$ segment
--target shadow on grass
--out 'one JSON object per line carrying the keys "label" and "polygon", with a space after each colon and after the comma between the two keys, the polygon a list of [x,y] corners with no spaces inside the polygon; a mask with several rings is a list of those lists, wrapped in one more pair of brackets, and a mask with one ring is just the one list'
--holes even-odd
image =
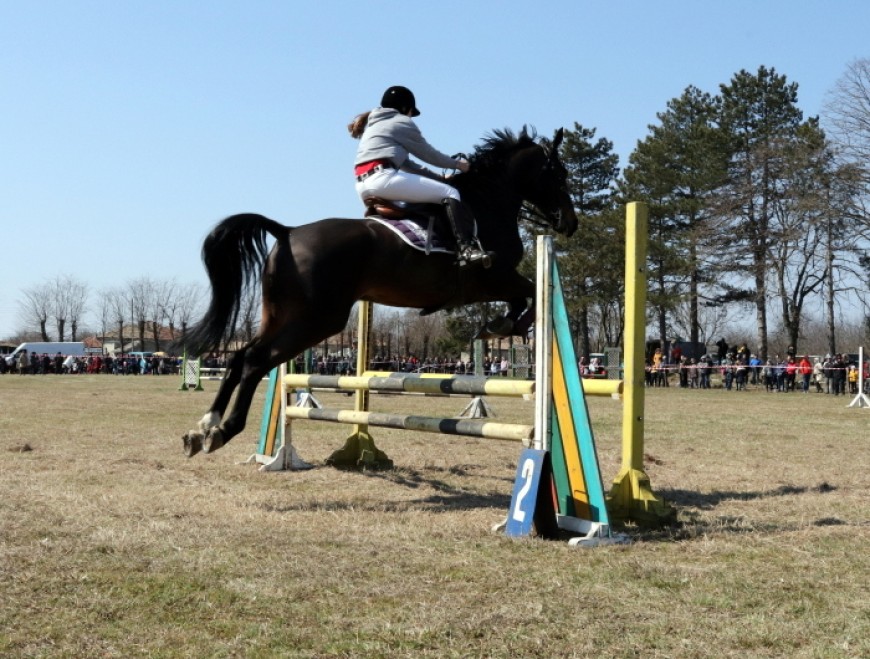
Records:
{"label": "shadow on grass", "polygon": [[[776,497],[811,494],[821,494],[837,491],[835,486],[823,482],[815,486],[797,486],[787,485],[765,491],[714,491],[706,493],[679,489],[660,489],[655,493],[678,510],[679,520],[674,526],[656,529],[628,529],[635,531],[635,540],[650,541],[674,541],[687,540],[714,534],[773,534],[796,530],[806,525],[792,523],[760,522],[754,520],[748,515],[723,515],[711,516],[707,514],[725,501],[750,501]],[[850,523],[834,517],[824,517],[816,520],[810,524],[817,527],[846,525]]]}
{"label": "shadow on grass", "polygon": [[444,512],[499,508],[508,511],[511,499],[512,479],[485,477],[487,481],[506,482],[505,492],[482,492],[459,486],[447,480],[447,476],[475,477],[473,472],[484,467],[473,465],[456,465],[448,468],[432,467],[424,469],[397,468],[386,470],[370,470],[359,472],[370,478],[375,478],[403,488],[435,490],[433,494],[413,499],[361,501],[357,498],[350,501],[303,501],[277,505],[268,503],[257,506],[270,512],[283,512],[364,510],[383,512],[403,512],[411,510],[422,512]]}
{"label": "shadow on grass", "polygon": [[759,491],[722,491],[716,490],[704,493],[681,489],[657,489],[656,494],[662,497],[669,503],[678,507],[692,507],[704,510],[711,510],[725,501],[749,501],[777,497],[806,494],[810,492],[818,494],[836,491],[836,487],[824,482],[814,487],[785,485],[774,489]]}

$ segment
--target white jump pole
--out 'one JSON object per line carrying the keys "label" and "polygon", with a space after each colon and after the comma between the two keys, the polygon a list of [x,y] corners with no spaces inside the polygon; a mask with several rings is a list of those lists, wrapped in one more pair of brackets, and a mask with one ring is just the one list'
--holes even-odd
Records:
{"label": "white jump pole", "polygon": [[858,372],[858,392],[854,399],[850,403],[847,407],[870,408],[870,399],[864,391],[864,380],[863,376],[864,370],[864,354],[863,347],[859,347]]}

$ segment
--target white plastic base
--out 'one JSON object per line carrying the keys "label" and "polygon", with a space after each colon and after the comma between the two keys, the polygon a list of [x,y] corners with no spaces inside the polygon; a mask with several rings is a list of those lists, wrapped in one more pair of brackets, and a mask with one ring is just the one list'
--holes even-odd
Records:
{"label": "white plastic base", "polygon": [[863,393],[858,393],[848,406],[849,407],[870,408],[870,399],[867,394]]}
{"label": "white plastic base", "polygon": [[261,465],[258,470],[262,472],[292,470],[292,471],[312,469],[315,466],[301,459],[292,444],[289,447],[285,444],[280,447],[274,456],[269,456],[258,454],[252,454],[245,463],[250,463],[255,462]]}

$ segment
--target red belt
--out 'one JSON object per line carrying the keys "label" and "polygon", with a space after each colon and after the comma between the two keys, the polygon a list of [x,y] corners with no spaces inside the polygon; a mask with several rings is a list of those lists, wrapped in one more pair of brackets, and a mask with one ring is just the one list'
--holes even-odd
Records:
{"label": "red belt", "polygon": [[360,176],[368,174],[378,167],[392,169],[393,167],[392,163],[388,160],[373,160],[355,166],[354,171],[355,176]]}

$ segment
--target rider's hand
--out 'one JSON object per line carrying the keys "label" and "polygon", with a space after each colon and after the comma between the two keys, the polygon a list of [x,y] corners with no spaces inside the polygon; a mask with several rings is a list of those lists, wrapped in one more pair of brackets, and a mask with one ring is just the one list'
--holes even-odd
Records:
{"label": "rider's hand", "polygon": [[457,159],[457,168],[460,172],[465,173],[469,171],[470,165],[468,161],[464,159]]}

